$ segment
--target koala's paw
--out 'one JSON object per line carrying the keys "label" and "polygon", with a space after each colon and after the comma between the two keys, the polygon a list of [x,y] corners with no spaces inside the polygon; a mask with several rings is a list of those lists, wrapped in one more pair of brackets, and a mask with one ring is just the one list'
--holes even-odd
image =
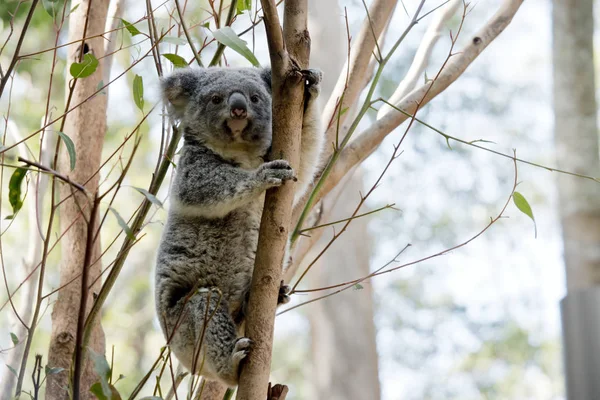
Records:
{"label": "koala's paw", "polygon": [[286,160],[276,160],[274,161],[266,162],[259,167],[257,172],[259,179],[269,187],[274,187],[281,186],[286,180],[297,180],[294,175],[294,171]]}
{"label": "koala's paw", "polygon": [[301,71],[305,80],[305,89],[311,100],[315,99],[319,96],[320,92],[320,86],[322,79],[322,71],[317,69],[308,69]]}
{"label": "koala's paw", "polygon": [[287,304],[291,300],[289,294],[291,290],[291,286],[284,284],[284,282],[282,279],[280,286],[278,297],[278,305]]}
{"label": "koala's paw", "polygon": [[243,337],[238,339],[235,343],[231,358],[232,364],[232,369],[234,376],[239,376],[239,367],[240,363],[249,353],[252,347],[253,343],[249,338]]}

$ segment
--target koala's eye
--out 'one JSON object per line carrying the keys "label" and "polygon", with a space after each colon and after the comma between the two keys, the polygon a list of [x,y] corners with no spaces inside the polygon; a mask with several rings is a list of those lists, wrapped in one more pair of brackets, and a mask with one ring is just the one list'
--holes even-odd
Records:
{"label": "koala's eye", "polygon": [[220,104],[222,101],[222,97],[217,95],[213,95],[211,98],[212,103],[215,104]]}
{"label": "koala's eye", "polygon": [[260,99],[258,95],[252,95],[250,98],[253,103],[258,103]]}

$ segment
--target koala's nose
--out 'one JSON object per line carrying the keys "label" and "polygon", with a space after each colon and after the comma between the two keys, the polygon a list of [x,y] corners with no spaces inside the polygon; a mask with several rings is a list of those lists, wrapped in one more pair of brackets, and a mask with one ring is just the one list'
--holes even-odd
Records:
{"label": "koala's nose", "polygon": [[243,119],[247,117],[247,105],[245,97],[240,93],[234,93],[229,97],[228,102],[230,109],[231,117],[238,119]]}

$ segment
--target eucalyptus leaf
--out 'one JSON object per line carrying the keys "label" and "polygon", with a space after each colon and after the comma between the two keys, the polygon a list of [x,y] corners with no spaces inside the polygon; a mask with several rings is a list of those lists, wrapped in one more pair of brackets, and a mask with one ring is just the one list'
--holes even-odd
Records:
{"label": "eucalyptus leaf", "polygon": [[221,43],[232,49],[241,55],[249,61],[256,67],[260,67],[260,64],[254,55],[247,46],[246,42],[239,38],[235,32],[231,27],[227,26],[212,32],[214,38]]}
{"label": "eucalyptus leaf", "polygon": [[55,19],[59,12],[62,12],[62,9],[64,5],[64,0],[42,0],[42,3],[43,7],[48,14],[54,19]]}
{"label": "eucalyptus leaf", "polygon": [[253,0],[237,0],[237,7],[236,5],[237,13],[238,15],[243,13],[243,12],[251,9],[252,1]]}
{"label": "eucalyptus leaf", "polygon": [[163,36],[162,42],[164,42],[176,45],[185,45],[188,43],[186,39],[174,36],[165,36],[164,38]]}
{"label": "eucalyptus leaf", "polygon": [[74,62],[71,66],[69,70],[71,75],[75,78],[84,78],[88,77],[93,74],[96,70],[99,64],[99,62],[95,56],[90,53],[86,53],[82,62],[80,63]]}
{"label": "eucalyptus leaf", "polygon": [[132,187],[136,190],[142,194],[152,203],[162,208],[163,207],[163,203],[152,194],[148,191],[145,189],[137,187]]}
{"label": "eucalyptus leaf", "polygon": [[10,332],[11,340],[14,346],[18,345],[19,341],[18,337],[14,334],[15,333]]}
{"label": "eucalyptus leaf", "polygon": [[161,54],[172,63],[175,68],[183,68],[188,66],[187,62],[184,58],[179,55],[170,53],[165,53],[167,54]]}
{"label": "eucalyptus leaf", "polygon": [[[93,361],[94,365],[94,369],[100,378],[100,382],[96,383],[100,385],[99,391],[94,392],[95,384],[90,389],[98,398],[102,400],[106,399],[107,400],[111,399],[111,391],[108,380],[110,375],[110,367],[104,355],[97,353],[90,348],[88,348],[89,353],[90,357]],[[99,397],[101,394],[105,398]]]}
{"label": "eucalyptus leaf", "polygon": [[57,132],[65,144],[66,147],[69,155],[70,167],[71,172],[75,167],[76,165],[76,151],[75,146],[73,142],[70,137],[63,132],[57,131]]}
{"label": "eucalyptus leaf", "polygon": [[23,204],[23,200],[21,198],[21,185],[26,175],[27,171],[25,168],[18,167],[20,168],[16,168],[11,176],[9,183],[9,202],[13,210],[13,215],[6,219],[10,219],[20,210]]}
{"label": "eucalyptus leaf", "polygon": [[128,30],[132,37],[143,33],[138,29],[134,25],[124,19],[121,19],[125,28]]}
{"label": "eucalyptus leaf", "polygon": [[133,86],[133,93],[134,101],[137,107],[143,112],[144,102],[144,94],[143,79],[141,76],[137,75],[134,77]]}
{"label": "eucalyptus leaf", "polygon": [[109,207],[110,210],[114,215],[119,225],[127,235],[130,239],[134,239],[134,237],[131,228],[127,225],[126,221],[122,218],[118,211],[112,207]]}
{"label": "eucalyptus leaf", "polygon": [[530,205],[523,195],[520,193],[515,191],[513,194],[513,201],[516,206],[521,212],[530,217],[534,224],[535,233],[535,237],[537,237],[537,228],[535,219]]}

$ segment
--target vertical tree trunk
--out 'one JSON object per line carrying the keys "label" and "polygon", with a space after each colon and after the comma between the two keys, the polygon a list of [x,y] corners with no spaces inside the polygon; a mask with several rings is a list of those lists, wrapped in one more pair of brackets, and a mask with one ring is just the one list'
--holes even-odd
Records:
{"label": "vertical tree trunk", "polygon": [[[557,176],[560,216],[562,227],[568,293],[562,303],[563,328],[568,399],[600,399],[600,383],[597,378],[597,369],[600,364],[600,348],[597,341],[600,336],[600,253],[600,183],[563,175]],[[593,46],[593,0],[553,0],[553,41],[555,134],[556,154],[559,168],[592,176],[600,176],[600,165],[598,143],[597,108],[595,89]]]}
{"label": "vertical tree trunk", "polygon": [[[317,302],[311,305],[308,313],[311,324],[313,369],[312,380],[315,392],[315,398],[335,400],[352,399],[363,399],[376,400],[380,398],[378,367],[372,286],[370,282],[364,282],[361,290],[349,290]],[[341,239],[330,248],[311,272],[314,276],[311,280],[313,286],[322,287],[337,284],[351,277],[367,276],[370,272],[369,263],[371,244],[368,239],[367,219],[356,219],[349,227]],[[358,170],[342,191],[332,214],[328,219],[332,221],[347,218],[353,211],[359,198],[358,192],[363,189],[361,175]],[[316,249],[322,248],[322,243],[316,245]],[[324,235],[325,240],[329,240],[329,235]]]}
{"label": "vertical tree trunk", "polygon": [[[101,154],[106,127],[107,96],[97,95],[68,115],[64,132],[73,140],[76,150],[76,168],[70,172],[68,156],[63,146],[58,169],[76,182],[85,182],[98,170],[101,160]],[[52,331],[48,357],[48,366],[65,368],[66,372],[48,376],[46,399],[65,400],[69,376],[69,372],[74,350],[80,300],[81,282],[78,278],[72,283],[60,290],[52,312]],[[78,220],[61,241],[62,257],[60,285],[65,284],[81,273],[85,254],[87,225],[81,216],[79,206],[83,206],[88,220],[91,207],[84,197],[78,194],[77,201],[79,205],[71,198],[60,207],[60,231],[66,230],[74,220]],[[86,37],[101,34],[104,30],[109,0],[82,0],[79,6],[70,18],[69,35],[68,41],[82,39],[87,20]],[[86,52],[92,53],[100,62],[98,69],[91,76],[77,81],[70,106],[77,105],[96,91],[103,74],[104,39],[99,37],[68,47],[68,65],[78,60],[81,48]],[[91,363],[85,361],[81,381],[81,399],[93,398],[89,393],[90,386],[97,380]],[[103,354],[105,350],[103,331],[98,320],[93,329],[89,345],[95,352]],[[89,270],[90,283],[101,273],[101,262],[96,262]],[[92,193],[97,191],[99,175],[95,175],[86,186],[87,190]],[[89,290],[88,311],[93,302],[93,293],[99,291],[101,279]],[[98,259],[100,252],[99,237],[93,246],[92,262]],[[60,185],[60,199],[72,194],[70,188],[66,185]]]}
{"label": "vertical tree trunk", "polygon": [[[312,349],[312,382],[315,399],[362,399],[377,400],[381,396],[378,374],[378,359],[375,333],[372,285],[366,282],[362,291],[350,290],[317,302],[310,306],[308,312],[311,327]],[[311,54],[311,64],[323,70],[324,78],[321,95],[323,103],[329,98],[339,75],[346,72],[342,70],[347,50],[347,40],[342,12],[337,1],[321,2],[317,0],[309,0],[309,26],[314,45]],[[311,287],[322,287],[346,281],[350,277],[364,276],[369,273],[371,246],[368,239],[367,219],[358,219],[351,224],[339,242],[333,245],[316,265],[311,273]],[[362,184],[362,175],[359,169],[343,188],[333,212],[327,216],[327,222],[347,218],[354,210]],[[318,251],[331,237],[325,233],[314,248]]]}

